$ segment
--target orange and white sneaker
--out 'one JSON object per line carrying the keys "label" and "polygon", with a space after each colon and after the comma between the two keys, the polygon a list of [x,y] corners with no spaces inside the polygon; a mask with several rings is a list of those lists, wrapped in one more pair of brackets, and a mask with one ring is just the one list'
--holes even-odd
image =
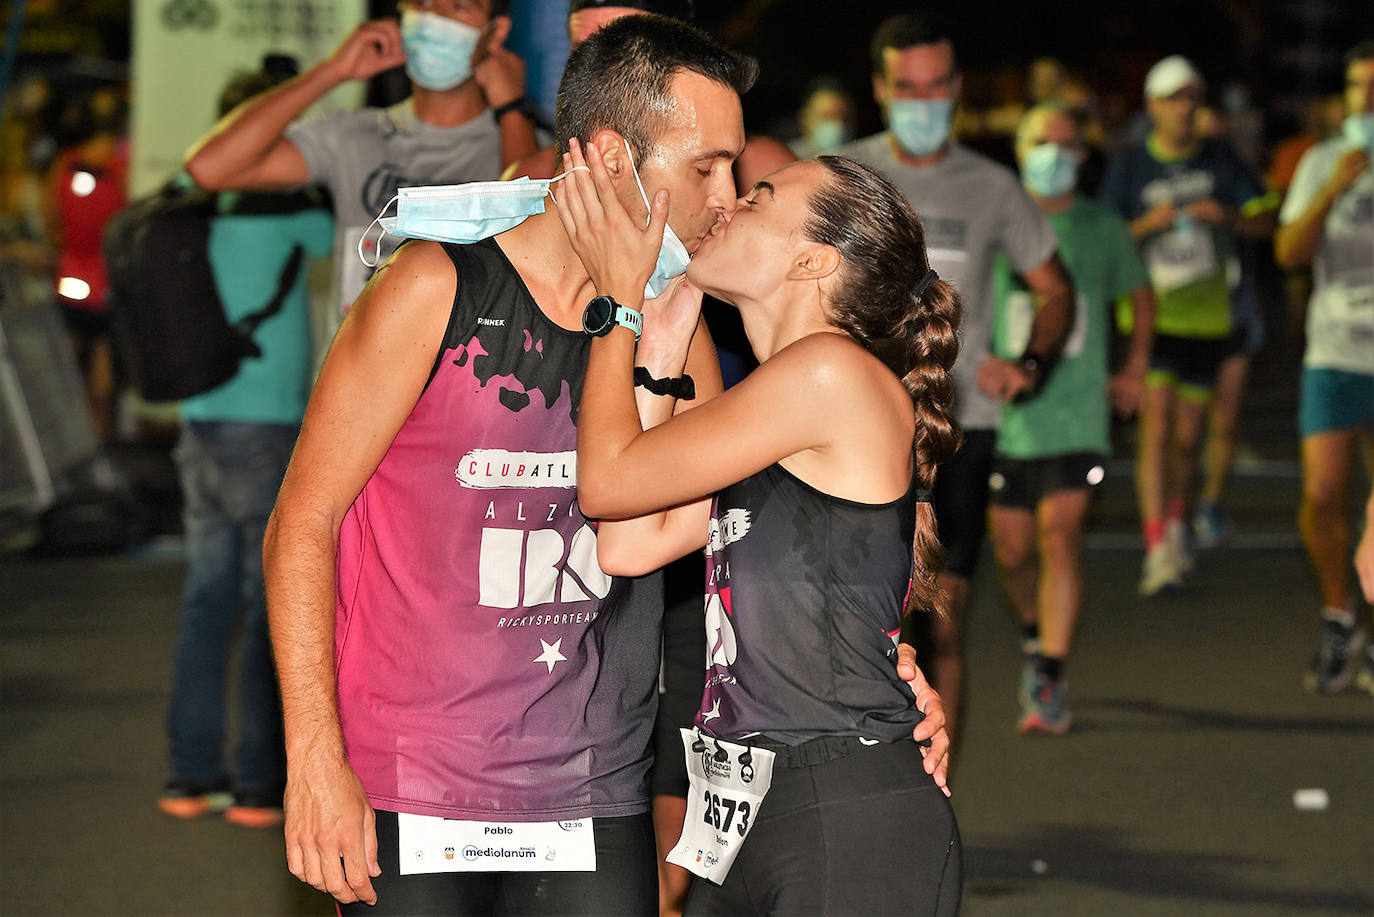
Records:
{"label": "orange and white sneaker", "polygon": [[193,819],[226,811],[232,804],[234,800],[227,781],[218,781],[207,784],[198,784],[173,778],[166,784],[158,800],[158,806],[161,811],[174,817],[185,819]]}
{"label": "orange and white sneaker", "polygon": [[235,792],[232,804],[224,810],[224,818],[227,822],[245,827],[260,828],[271,828],[281,826],[284,822],[284,814],[281,793]]}

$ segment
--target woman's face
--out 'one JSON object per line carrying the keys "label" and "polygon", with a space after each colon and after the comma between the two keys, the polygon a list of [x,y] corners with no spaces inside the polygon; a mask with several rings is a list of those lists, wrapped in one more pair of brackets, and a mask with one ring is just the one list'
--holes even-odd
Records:
{"label": "woman's face", "polygon": [[827,172],[820,163],[808,161],[790,164],[759,181],[739,202],[732,215],[718,222],[696,251],[687,270],[688,279],[706,292],[730,302],[743,298],[763,298],[775,292],[784,282],[804,250],[817,244],[802,236],[801,227],[811,214],[809,204],[812,193],[825,179]]}

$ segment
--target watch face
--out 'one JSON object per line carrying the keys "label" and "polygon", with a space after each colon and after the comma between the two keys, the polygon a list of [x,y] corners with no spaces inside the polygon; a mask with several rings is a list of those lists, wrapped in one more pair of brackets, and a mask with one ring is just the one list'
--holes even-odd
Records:
{"label": "watch face", "polygon": [[610,297],[604,296],[597,296],[589,302],[584,312],[583,321],[584,332],[594,336],[602,336],[609,332],[613,324],[614,301]]}

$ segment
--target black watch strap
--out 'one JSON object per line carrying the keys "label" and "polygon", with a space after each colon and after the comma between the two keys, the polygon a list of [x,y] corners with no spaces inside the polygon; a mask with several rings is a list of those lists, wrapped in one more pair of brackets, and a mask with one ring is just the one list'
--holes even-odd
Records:
{"label": "black watch strap", "polygon": [[695,389],[694,382],[691,376],[686,374],[680,377],[672,378],[657,378],[652,376],[644,366],[635,366],[634,371],[634,384],[638,387],[642,387],[651,393],[657,395],[668,395],[684,400],[692,400],[695,396]]}
{"label": "black watch strap", "polygon": [[529,118],[533,119],[532,106],[527,96],[521,95],[519,97],[492,109],[494,119],[498,121],[506,114],[512,111],[517,111]]}

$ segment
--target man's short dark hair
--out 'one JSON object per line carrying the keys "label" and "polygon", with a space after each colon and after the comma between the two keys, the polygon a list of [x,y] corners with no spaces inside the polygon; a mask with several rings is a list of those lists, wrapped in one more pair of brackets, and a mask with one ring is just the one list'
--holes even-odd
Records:
{"label": "man's short dark hair", "polygon": [[266,91],[299,74],[299,64],[293,57],[279,54],[269,54],[263,57],[262,68],[257,71],[236,73],[222,89],[219,99],[219,117],[224,116],[246,100]]}
{"label": "man's short dark hair", "polygon": [[637,160],[648,154],[667,126],[672,112],[671,80],[680,72],[695,72],[740,95],[749,90],[757,77],[757,63],[724,47],[704,32],[677,20],[657,15],[625,16],[598,30],[570,54],[557,96],[556,129],[560,152],[567,152],[570,137],[588,140],[599,130],[610,129],[620,132],[633,146]]}
{"label": "man's short dark hair", "polygon": [[[942,16],[908,13],[893,15],[882,21],[874,33],[870,47],[872,72],[881,77],[884,73],[884,49],[891,48],[900,51],[914,47],[949,42],[952,56],[955,50],[955,44],[952,24]],[[953,68],[957,73],[958,67],[956,57]]]}
{"label": "man's short dark hair", "polygon": [[1353,63],[1374,59],[1374,40],[1366,40],[1360,42],[1351,48],[1344,56],[1344,65],[1347,70]]}

